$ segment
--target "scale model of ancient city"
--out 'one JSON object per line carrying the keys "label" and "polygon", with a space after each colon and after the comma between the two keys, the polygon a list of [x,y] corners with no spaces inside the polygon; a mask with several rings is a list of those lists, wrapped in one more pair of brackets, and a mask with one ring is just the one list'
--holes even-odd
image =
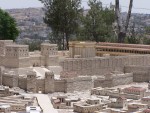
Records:
{"label": "scale model of ancient city", "polygon": [[29,52],[29,48],[28,45],[20,45],[16,44],[11,40],[0,40],[0,109],[0,113],[32,113],[32,111],[35,113],[132,113],[150,113],[150,54],[150,45],[106,43],[84,42],[69,42],[69,51],[58,51],[58,48],[56,44],[44,43],[41,44],[41,51]]}

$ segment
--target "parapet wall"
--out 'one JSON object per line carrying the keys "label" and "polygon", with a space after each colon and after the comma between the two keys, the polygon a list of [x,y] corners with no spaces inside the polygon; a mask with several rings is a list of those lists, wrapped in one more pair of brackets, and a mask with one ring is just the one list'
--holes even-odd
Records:
{"label": "parapet wall", "polygon": [[16,74],[4,73],[2,76],[2,84],[5,86],[14,87],[18,87],[18,83],[19,79],[18,81],[18,75]]}
{"label": "parapet wall", "polygon": [[5,86],[13,87],[13,76],[12,76],[5,74],[4,76],[3,74],[2,80],[2,84]]}
{"label": "parapet wall", "polygon": [[66,84],[65,80],[55,80],[55,85],[54,83],[55,91],[56,92],[65,92],[66,90],[65,91],[66,85]]}
{"label": "parapet wall", "polygon": [[36,84],[36,89],[38,93],[40,91],[44,93],[45,91],[45,83],[44,79],[37,79]]}
{"label": "parapet wall", "polygon": [[66,92],[81,91],[85,90],[89,90],[89,89],[93,88],[94,84],[91,77],[78,77],[69,79],[64,80],[66,81]]}
{"label": "parapet wall", "polygon": [[27,90],[27,78],[21,77],[19,77],[18,86],[22,89]]}
{"label": "parapet wall", "polygon": [[94,88],[99,87],[104,87],[102,88],[108,87],[112,87],[112,83],[113,85],[112,80],[113,79],[106,79],[108,80],[104,79],[98,79],[94,81]]}
{"label": "parapet wall", "polygon": [[65,61],[60,62],[61,67],[62,65],[63,71],[68,71],[77,72],[78,75],[103,75],[109,73],[113,71],[119,71],[124,72],[124,66],[131,65],[143,66],[150,65],[150,55],[133,55],[129,56],[120,56],[112,57],[114,56],[107,57],[103,57],[87,58],[73,58],[63,60]]}
{"label": "parapet wall", "polygon": [[133,73],[127,73],[122,76],[117,76],[113,78],[112,82],[113,84],[111,85],[115,86],[120,85],[124,85],[129,84],[133,82]]}
{"label": "parapet wall", "polygon": [[30,67],[31,66],[30,62],[31,62],[29,58],[30,57],[25,57],[27,58],[19,58],[19,64],[18,69],[20,67],[24,68],[25,67]]}
{"label": "parapet wall", "polygon": [[114,76],[110,78],[98,78],[98,79],[94,81],[94,87],[113,87],[119,85],[124,85],[129,84],[133,82],[133,74],[131,73],[125,73],[124,75],[116,76]]}
{"label": "parapet wall", "polygon": [[77,77],[75,78],[69,78],[61,80],[55,80],[55,92],[66,92],[81,91],[88,90],[94,87],[92,86],[94,85],[92,81],[92,78],[90,77]]}
{"label": "parapet wall", "polygon": [[132,72],[133,74],[133,81],[136,82],[149,82],[150,80],[150,73],[149,69],[150,71],[150,66],[146,65],[147,66],[143,65],[145,66],[137,65],[139,66],[135,65],[131,65],[129,66],[125,66],[125,70],[124,68],[125,72],[130,72],[128,73]]}

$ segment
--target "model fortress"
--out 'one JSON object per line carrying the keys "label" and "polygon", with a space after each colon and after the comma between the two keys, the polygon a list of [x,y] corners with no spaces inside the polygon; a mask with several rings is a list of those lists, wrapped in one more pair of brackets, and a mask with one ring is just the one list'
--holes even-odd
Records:
{"label": "model fortress", "polygon": [[[3,66],[0,71],[0,84],[11,87],[19,87],[27,91],[32,92],[41,92],[45,93],[60,92],[69,92],[85,90],[90,89],[93,87],[110,87],[123,84],[128,84],[134,82],[148,82],[150,79],[149,72],[150,56],[145,54],[139,55],[111,56],[106,55],[106,57],[100,57],[96,56],[96,52],[97,44],[89,42],[85,43],[86,42],[76,42],[70,43],[69,53],[70,57],[63,55],[58,54],[57,45],[53,44],[45,43],[41,44],[41,51],[29,52],[29,49],[27,45],[19,45],[15,44],[10,40],[0,40],[0,65]],[[133,50],[138,49],[138,45]],[[144,46],[139,45],[142,49]],[[58,70],[60,71],[58,74]]]}
{"label": "model fortress", "polygon": [[[29,49],[28,45],[20,45],[14,44],[12,40],[0,40],[0,59],[1,57],[0,64],[2,66],[4,66],[8,68],[20,68],[34,66],[43,66],[56,65],[51,62],[55,60],[56,63],[57,59],[57,45],[53,44],[46,44],[46,43],[41,45],[41,53],[35,52],[34,53],[30,52],[29,53]],[[50,63],[52,64],[49,64]]]}

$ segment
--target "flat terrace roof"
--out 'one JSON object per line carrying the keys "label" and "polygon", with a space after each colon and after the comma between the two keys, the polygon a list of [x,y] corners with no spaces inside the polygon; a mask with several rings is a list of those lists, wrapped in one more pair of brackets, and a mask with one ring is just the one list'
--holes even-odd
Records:
{"label": "flat terrace roof", "polygon": [[103,46],[99,45],[95,47],[98,49],[98,48],[107,49],[112,49],[125,50],[130,50],[143,51],[150,51],[150,49],[146,48],[138,48],[126,47],[112,46]]}
{"label": "flat terrace roof", "polygon": [[140,48],[149,48],[150,50],[150,45],[138,44],[131,44],[117,43],[112,43],[104,42],[100,42],[95,45],[109,46],[123,47],[127,47]]}
{"label": "flat terrace roof", "polygon": [[14,47],[19,48],[26,47],[30,47],[28,45],[24,45],[14,44],[9,44],[11,45],[6,45],[6,47]]}
{"label": "flat terrace roof", "polygon": [[0,40],[0,42],[13,42],[13,40]]}
{"label": "flat terrace roof", "polygon": [[9,108],[11,106],[8,104],[1,104],[0,102],[0,108]]}
{"label": "flat terrace roof", "polygon": [[57,46],[57,44],[53,44],[47,43],[43,43],[40,45],[49,46],[53,46],[51,47],[56,46]]}

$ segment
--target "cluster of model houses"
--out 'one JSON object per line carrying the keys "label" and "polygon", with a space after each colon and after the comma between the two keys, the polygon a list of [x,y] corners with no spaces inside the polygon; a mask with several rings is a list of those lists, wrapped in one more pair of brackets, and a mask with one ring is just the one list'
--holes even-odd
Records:
{"label": "cluster of model houses", "polygon": [[71,98],[69,98],[65,95],[59,95],[51,98],[51,101],[55,109],[72,109],[75,111],[73,112],[82,113],[123,113],[131,113],[129,112],[136,113],[149,113],[150,111],[150,93],[149,89],[137,86],[130,86],[122,89],[120,88],[114,89],[116,88],[100,88],[102,87],[93,88],[91,91],[91,97],[86,99],[87,100],[83,100],[80,98],[75,98],[77,99]]}

